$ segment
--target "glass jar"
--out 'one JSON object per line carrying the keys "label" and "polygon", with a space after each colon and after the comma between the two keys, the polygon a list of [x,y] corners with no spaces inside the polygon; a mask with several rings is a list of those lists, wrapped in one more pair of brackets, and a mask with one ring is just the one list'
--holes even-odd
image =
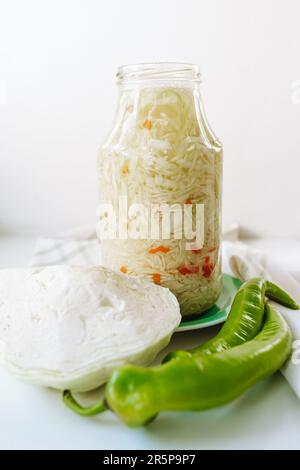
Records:
{"label": "glass jar", "polygon": [[[198,66],[182,63],[155,63],[123,66],[119,68],[117,75],[119,90],[118,106],[113,127],[99,154],[100,203],[98,235],[101,239],[103,262],[105,266],[130,276],[141,276],[170,289],[177,296],[183,316],[200,314],[213,305],[219,295],[221,287],[220,243],[221,237],[222,146],[212,132],[205,118],[199,89],[200,77]],[[162,225],[157,230],[157,224],[166,224],[166,214],[170,216],[169,235]],[[193,223],[193,230],[186,234],[184,224]],[[195,225],[200,221],[201,228],[196,230]]]}

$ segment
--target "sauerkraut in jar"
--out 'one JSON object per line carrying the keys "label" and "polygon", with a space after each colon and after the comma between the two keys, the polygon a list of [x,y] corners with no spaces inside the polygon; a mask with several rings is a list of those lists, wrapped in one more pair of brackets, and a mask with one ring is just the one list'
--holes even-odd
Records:
{"label": "sauerkraut in jar", "polygon": [[[177,296],[183,316],[200,314],[213,305],[219,295],[221,287],[220,243],[221,229],[222,151],[222,147],[212,132],[205,118],[199,90],[199,73],[197,65],[161,63],[124,66],[119,69],[117,76],[120,91],[118,108],[113,129],[99,152],[100,206],[109,208],[111,206],[115,212],[115,230],[110,238],[101,236],[103,265],[130,276],[141,276],[170,289]],[[165,205],[181,207],[191,206],[192,219],[195,219],[195,206],[203,205],[202,244],[193,246],[185,235],[178,236],[179,227],[172,221],[169,239],[160,233],[138,236],[139,232],[149,226],[149,209],[159,222],[162,216],[162,209]],[[108,209],[98,215],[101,221],[110,215]],[[136,203],[146,211],[140,210],[138,223],[137,210],[131,210]],[[121,217],[124,221],[121,229],[117,222]]]}

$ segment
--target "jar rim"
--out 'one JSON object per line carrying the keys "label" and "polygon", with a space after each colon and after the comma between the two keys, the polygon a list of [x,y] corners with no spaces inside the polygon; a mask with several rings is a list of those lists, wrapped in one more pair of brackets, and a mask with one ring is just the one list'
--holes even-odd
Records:
{"label": "jar rim", "polygon": [[146,81],[179,82],[186,82],[199,83],[201,80],[201,76],[199,66],[195,64],[182,62],[151,62],[147,63],[128,64],[120,66],[117,70],[116,79],[118,84],[124,84],[137,83]]}

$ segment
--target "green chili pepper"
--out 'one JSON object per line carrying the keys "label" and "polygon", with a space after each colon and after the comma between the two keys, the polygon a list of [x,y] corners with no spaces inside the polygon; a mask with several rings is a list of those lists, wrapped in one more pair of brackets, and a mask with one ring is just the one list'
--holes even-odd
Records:
{"label": "green chili pepper", "polygon": [[254,384],[272,374],[280,368],[289,356],[291,349],[292,338],[290,330],[285,321],[277,311],[269,305],[265,305],[266,316],[263,328],[255,338],[245,343],[220,353],[179,358],[156,367],[146,368],[128,365],[114,372],[106,388],[106,399],[110,408],[129,426],[138,426],[146,424],[161,411],[200,410],[204,410],[222,405],[236,398]]}
{"label": "green chili pepper", "polygon": [[163,363],[172,359],[186,357],[190,355],[207,354],[211,354],[229,349],[250,340],[256,336],[262,328],[264,313],[265,296],[287,307],[294,309],[300,308],[295,301],[284,291],[278,286],[269,281],[258,278],[253,278],[242,285],[235,297],[228,317],[220,332],[213,338],[209,341],[189,351],[176,351],[170,353],[165,357]]}
{"label": "green chili pepper", "polygon": [[97,404],[90,407],[83,407],[75,400],[70,391],[66,390],[63,393],[63,400],[66,405],[75,412],[80,415],[88,417],[93,416],[99,414],[103,412],[107,409],[103,402],[101,402]]}
{"label": "green chili pepper", "polygon": [[295,309],[295,310],[299,309],[299,306],[290,295],[278,286],[270,281],[266,280],[265,283],[265,293],[268,298],[282,305],[291,309]]}

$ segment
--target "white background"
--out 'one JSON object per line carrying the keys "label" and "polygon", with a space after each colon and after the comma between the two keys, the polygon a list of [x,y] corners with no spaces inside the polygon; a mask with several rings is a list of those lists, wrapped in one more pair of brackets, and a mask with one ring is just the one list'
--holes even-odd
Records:
{"label": "white background", "polygon": [[203,75],[202,91],[207,114],[212,127],[224,145],[225,155],[224,200],[224,223],[237,220],[257,235],[300,237],[299,183],[300,159],[300,83],[300,0],[152,0],[147,2],[138,0],[25,0],[0,0],[0,232],[8,234],[45,235],[94,221],[98,193],[96,162],[97,149],[109,129],[115,105],[116,92],[114,73],[119,64],[143,61],[188,61],[200,64]]}

